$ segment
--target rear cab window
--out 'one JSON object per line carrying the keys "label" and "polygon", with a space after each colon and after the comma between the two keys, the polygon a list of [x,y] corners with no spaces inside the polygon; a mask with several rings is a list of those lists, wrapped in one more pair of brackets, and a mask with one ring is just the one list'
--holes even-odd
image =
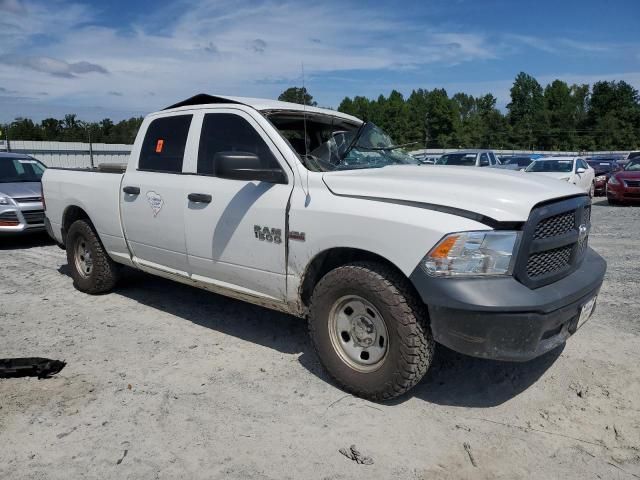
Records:
{"label": "rear cab window", "polygon": [[179,115],[155,119],[148,126],[142,146],[137,170],[170,173],[181,173],[184,160],[184,156],[192,115]]}

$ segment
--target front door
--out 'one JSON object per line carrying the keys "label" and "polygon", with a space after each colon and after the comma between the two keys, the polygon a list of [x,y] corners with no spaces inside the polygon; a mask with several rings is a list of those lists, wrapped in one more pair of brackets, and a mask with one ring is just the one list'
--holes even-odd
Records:
{"label": "front door", "polygon": [[210,282],[250,294],[281,300],[286,299],[286,209],[293,186],[293,176],[288,174],[288,184],[275,184],[264,182],[225,179],[216,176],[215,157],[218,152],[250,152],[258,155],[266,168],[282,168],[286,173],[288,169],[281,155],[259,124],[245,111],[234,109],[226,109],[215,113],[208,113],[203,116],[196,171],[196,175],[190,176],[186,195],[187,201],[184,217],[189,267],[193,279]]}
{"label": "front door", "polygon": [[138,265],[175,273],[184,276],[189,275],[184,228],[184,209],[186,202],[183,193],[184,189],[182,171],[184,160],[189,153],[186,145],[193,115],[189,114],[180,114],[155,119],[149,123],[143,143],[140,148],[138,166],[130,165],[123,179],[121,193],[121,215],[126,239]]}

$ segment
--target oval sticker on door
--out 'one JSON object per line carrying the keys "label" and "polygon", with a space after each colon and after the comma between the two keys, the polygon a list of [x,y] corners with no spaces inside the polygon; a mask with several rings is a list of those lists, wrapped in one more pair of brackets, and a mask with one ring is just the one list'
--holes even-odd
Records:
{"label": "oval sticker on door", "polygon": [[162,198],[159,194],[154,191],[147,191],[146,196],[153,212],[155,218],[161,210],[164,204],[164,202]]}

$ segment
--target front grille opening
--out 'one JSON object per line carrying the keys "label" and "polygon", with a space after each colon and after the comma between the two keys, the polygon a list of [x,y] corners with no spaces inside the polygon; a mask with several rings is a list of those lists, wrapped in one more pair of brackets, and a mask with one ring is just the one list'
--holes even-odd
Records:
{"label": "front grille opening", "polygon": [[563,235],[569,232],[575,228],[575,211],[570,211],[564,213],[558,214],[543,220],[537,225],[534,234],[534,239],[543,239]]}
{"label": "front grille opening", "polygon": [[565,246],[550,250],[533,254],[529,258],[527,264],[527,274],[530,278],[534,279],[543,275],[560,271],[570,266],[570,261],[573,245],[567,245]]}
{"label": "front grille opening", "polygon": [[38,210],[36,211],[23,211],[22,214],[28,224],[40,224],[44,223],[44,210]]}
{"label": "front grille opening", "polygon": [[19,203],[30,203],[41,202],[42,198],[39,196],[35,197],[29,197],[13,198]]}

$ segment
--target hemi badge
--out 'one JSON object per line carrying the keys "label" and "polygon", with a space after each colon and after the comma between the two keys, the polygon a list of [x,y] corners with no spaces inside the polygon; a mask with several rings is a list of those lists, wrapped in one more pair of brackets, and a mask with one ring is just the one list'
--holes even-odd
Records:
{"label": "hemi badge", "polygon": [[292,240],[302,241],[303,243],[306,239],[306,235],[305,232],[291,231],[288,234],[288,238]]}

